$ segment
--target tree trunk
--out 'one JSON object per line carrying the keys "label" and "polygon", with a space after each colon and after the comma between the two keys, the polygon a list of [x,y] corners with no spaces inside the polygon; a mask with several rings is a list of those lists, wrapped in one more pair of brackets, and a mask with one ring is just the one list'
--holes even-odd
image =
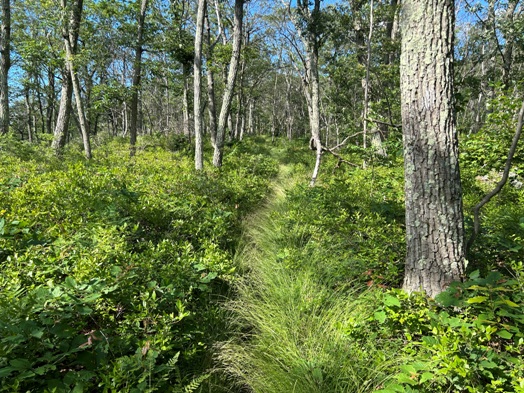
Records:
{"label": "tree trunk", "polygon": [[[63,80],[59,110],[53,137],[52,147],[56,154],[60,155],[67,141],[73,89],[71,74],[66,63],[62,72]],[[80,15],[83,5],[83,0],[75,0],[72,6],[68,7],[67,0],[61,0],[61,6],[65,15],[67,15],[70,7],[69,15],[69,20],[65,19],[62,33],[64,39],[69,39],[71,46],[71,51],[72,55],[76,54],[80,20]]]}
{"label": "tree trunk", "polygon": [[194,76],[194,118],[195,150],[195,170],[203,170],[203,151],[202,130],[203,118],[202,120],[201,99],[201,65],[202,61],[201,57],[202,53],[202,43],[204,23],[204,18],[206,7],[206,0],[199,0],[198,5],[196,30],[195,35]]}
{"label": "tree trunk", "polygon": [[10,116],[9,111],[9,90],[8,75],[11,64],[10,56],[11,42],[11,13],[10,0],[2,0],[2,20],[0,28],[0,134],[7,134],[9,131]]}
{"label": "tree trunk", "polygon": [[[321,162],[322,148],[320,136],[320,93],[319,84],[318,61],[318,45],[314,44],[310,51],[310,70],[311,100],[310,123],[312,137],[315,144],[316,152],[316,160],[315,165],[310,183],[310,186],[314,186],[318,177]],[[319,0],[315,0],[315,3],[319,3]]]}
{"label": "tree trunk", "polygon": [[405,0],[403,4],[402,21],[401,81],[403,134],[405,165],[405,188],[407,253],[403,288],[407,291],[424,291],[432,298],[443,290],[453,281],[460,280],[464,273],[464,235],[461,185],[458,161],[458,143],[454,117],[453,94],[453,50],[454,8],[452,0]]}
{"label": "tree trunk", "polygon": [[[375,1],[371,0],[370,6],[369,33],[366,45],[367,50],[366,57],[366,64],[365,62],[366,71],[365,78],[362,82],[364,89],[363,121],[363,148],[366,149],[367,148],[368,124],[369,100],[370,69],[371,61],[371,43],[373,32],[373,14],[374,2]],[[365,161],[364,164],[365,167]]]}
{"label": "tree trunk", "polygon": [[137,131],[138,115],[138,91],[140,87],[141,79],[141,71],[143,48],[142,46],[143,42],[143,33],[148,0],[141,0],[140,14],[138,20],[137,45],[135,49],[135,57],[133,67],[133,71],[132,90],[130,108],[130,121],[129,125],[130,139],[130,155],[134,157],[136,150],[136,144],[138,129]]}
{"label": "tree trunk", "polygon": [[55,111],[55,101],[56,97],[55,92],[55,75],[53,71],[49,67],[48,74],[48,79],[49,83],[47,96],[46,119],[46,132],[51,134],[53,129],[53,119]]}
{"label": "tree trunk", "polygon": [[69,127],[69,122],[73,89],[72,88],[71,74],[64,70],[63,77],[63,81],[58,115],[54,132],[52,147],[55,152],[55,154],[60,155],[65,146]]}
{"label": "tree trunk", "polygon": [[211,36],[209,22],[208,18],[208,14],[206,13],[205,21],[206,29],[206,37],[208,50],[206,62],[207,64],[206,70],[207,74],[208,105],[209,124],[209,128],[211,139],[212,145],[215,149],[216,143],[217,121],[216,120],[217,117],[216,112],[215,98],[214,79],[214,75],[212,66],[211,62],[213,51],[213,46],[211,43]]}
{"label": "tree trunk", "polygon": [[183,62],[182,66],[183,72],[183,134],[188,137],[189,144],[191,141],[191,135],[189,125],[190,118],[189,113],[189,89],[190,63]]}
{"label": "tree trunk", "polygon": [[[63,38],[66,51],[66,66],[70,73],[77,111],[84,149],[84,153],[87,159],[92,159],[89,135],[89,131],[84,110],[82,106],[82,101],[79,81],[73,62],[73,55],[70,41],[69,40],[69,36]],[[81,8],[78,17],[81,18]]]}
{"label": "tree trunk", "polygon": [[233,33],[233,50],[228,74],[227,83],[225,87],[219,119],[217,128],[216,143],[214,151],[213,164],[216,168],[222,166],[222,161],[224,142],[226,123],[228,120],[235,82],[236,77],[239,64],[242,39],[242,31],[243,9],[244,0],[235,0],[234,32]]}

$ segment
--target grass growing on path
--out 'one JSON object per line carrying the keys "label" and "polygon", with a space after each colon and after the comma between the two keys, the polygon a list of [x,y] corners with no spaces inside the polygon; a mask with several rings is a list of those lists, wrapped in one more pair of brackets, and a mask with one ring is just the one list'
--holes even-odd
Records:
{"label": "grass growing on path", "polygon": [[315,238],[306,233],[298,234],[300,224],[291,230],[287,222],[291,209],[287,195],[288,191],[300,186],[306,174],[301,167],[282,165],[271,197],[265,207],[246,220],[245,245],[236,258],[245,274],[237,286],[236,298],[228,304],[232,317],[233,330],[238,332],[237,336],[219,348],[219,360],[224,372],[237,382],[236,391],[248,391],[268,393],[361,392],[372,391],[382,385],[395,358],[399,343],[392,341],[383,341],[376,335],[365,335],[365,324],[373,318],[373,313],[382,293],[362,290],[362,285],[358,284],[348,291],[348,285],[335,289],[325,275],[319,274],[325,267],[338,262],[326,260],[323,253],[312,253],[306,262],[297,263],[292,257]]}

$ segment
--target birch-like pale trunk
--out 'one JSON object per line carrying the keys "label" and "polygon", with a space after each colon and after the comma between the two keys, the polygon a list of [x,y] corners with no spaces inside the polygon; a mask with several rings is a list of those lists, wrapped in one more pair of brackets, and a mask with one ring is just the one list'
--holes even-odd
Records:
{"label": "birch-like pale trunk", "polygon": [[443,291],[451,282],[461,280],[465,269],[465,255],[462,192],[458,159],[458,140],[454,117],[453,84],[453,58],[454,4],[452,0],[404,0],[402,6],[402,45],[400,69],[401,75],[401,103],[405,168],[406,233],[407,251],[403,288],[408,292],[423,291],[432,297]]}
{"label": "birch-like pale trunk", "polygon": [[203,152],[202,129],[203,119],[201,107],[201,86],[202,72],[201,68],[202,64],[202,45],[204,26],[204,19],[206,8],[206,0],[199,0],[198,5],[195,37],[194,74],[194,123],[195,145],[195,170],[203,170]]}
{"label": "birch-like pale trunk", "polygon": [[[70,41],[69,40],[69,36],[64,37],[64,44],[66,52],[66,66],[70,74],[76,105],[79,124],[80,126],[83,143],[85,156],[88,160],[92,158],[88,125],[86,119],[85,112],[82,105],[82,100],[80,90],[80,86],[78,78],[73,62],[73,55]],[[79,15],[81,18],[81,9]]]}
{"label": "birch-like pale trunk", "polygon": [[245,0],[235,0],[235,13],[234,20],[233,43],[233,50],[230,62],[226,86],[225,86],[221,109],[218,121],[216,140],[213,159],[213,165],[216,167],[222,167],[223,149],[224,145],[226,124],[229,118],[230,110],[239,63],[242,38],[243,6]]}
{"label": "birch-like pale trunk", "polygon": [[[52,148],[57,155],[61,154],[66,143],[68,135],[73,89],[73,84],[67,63],[62,71],[63,79],[61,91],[61,95],[59,109],[53,137]],[[68,6],[67,0],[61,0],[61,5],[63,12],[63,19],[64,17],[62,32],[64,39],[69,39],[71,54],[76,54],[78,36],[80,24],[81,14],[83,6],[83,0],[75,0],[71,6]]]}

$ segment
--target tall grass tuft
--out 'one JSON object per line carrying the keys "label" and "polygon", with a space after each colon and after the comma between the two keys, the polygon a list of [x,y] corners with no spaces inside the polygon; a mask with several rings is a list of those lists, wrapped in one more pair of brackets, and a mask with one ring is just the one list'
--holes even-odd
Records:
{"label": "tall grass tuft", "polygon": [[314,263],[329,263],[329,261],[314,261],[293,268],[283,263],[279,256],[283,250],[297,245],[288,244],[286,230],[279,219],[286,211],[285,189],[293,186],[289,176],[288,167],[284,167],[286,181],[274,190],[274,196],[263,209],[248,220],[244,248],[237,258],[245,274],[236,287],[237,293],[235,299],[228,304],[231,315],[232,330],[238,333],[229,341],[221,344],[217,351],[221,371],[225,373],[237,383],[234,391],[264,393],[292,393],[371,392],[383,385],[390,370],[398,360],[399,343],[393,340],[382,339],[378,333],[366,335],[366,323],[373,320],[374,307],[382,296],[380,292],[365,290],[360,285],[334,289],[318,278],[318,270],[314,268]]}

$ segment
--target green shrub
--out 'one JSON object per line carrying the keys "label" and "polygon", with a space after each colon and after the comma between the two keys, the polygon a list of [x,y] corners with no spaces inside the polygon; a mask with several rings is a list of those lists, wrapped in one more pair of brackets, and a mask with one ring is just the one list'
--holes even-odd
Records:
{"label": "green shrub", "polygon": [[45,147],[3,140],[0,145],[4,156],[0,166],[0,269],[5,272],[0,279],[0,391],[12,392],[33,390],[55,392],[86,391],[150,392],[173,387],[182,391],[195,390],[207,377],[212,343],[225,333],[219,327],[224,316],[215,299],[225,293],[235,273],[232,257],[239,237],[241,219],[260,202],[267,193],[271,177],[276,174],[276,163],[268,157],[237,151],[230,152],[222,169],[209,169],[199,174],[194,173],[192,158],[186,149],[173,153],[168,151],[170,140],[151,136],[140,140],[137,155],[130,159],[127,142],[121,140],[101,141],[94,151],[94,160],[87,162],[71,148],[60,161]]}

